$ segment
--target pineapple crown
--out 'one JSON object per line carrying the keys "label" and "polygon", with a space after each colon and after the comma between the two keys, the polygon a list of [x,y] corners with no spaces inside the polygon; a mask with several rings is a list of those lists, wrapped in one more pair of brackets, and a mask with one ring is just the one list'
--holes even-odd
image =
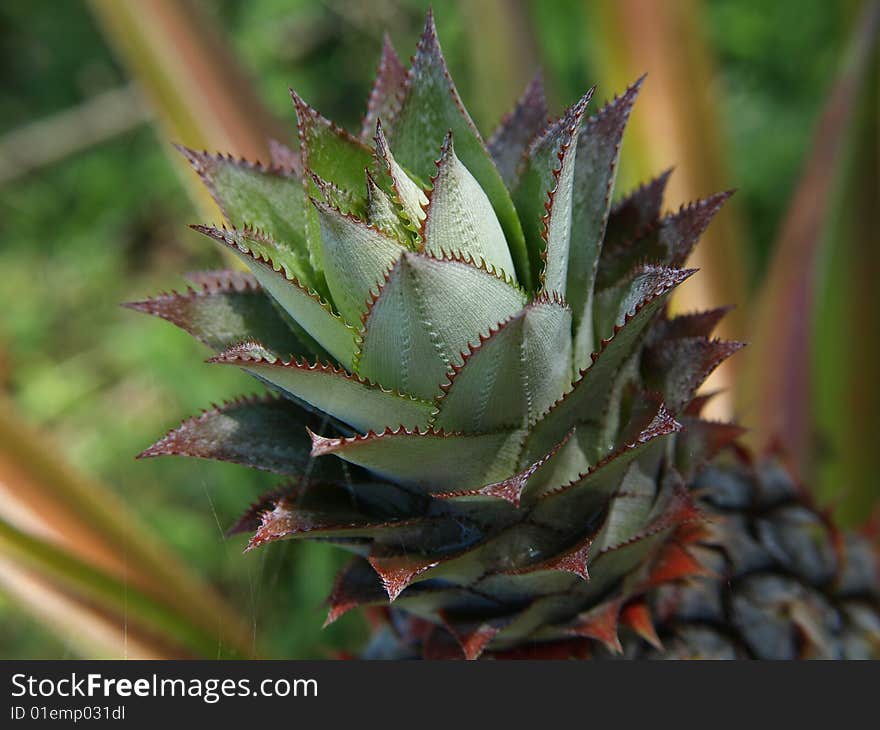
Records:
{"label": "pineapple crown", "polygon": [[217,201],[230,227],[193,226],[230,249],[252,272],[207,272],[191,277],[196,288],[130,305],[178,324],[217,352],[210,362],[238,366],[282,394],[237,399],[186,421],[142,455],[180,454],[235,462],[287,475],[283,486],[254,505],[232,531],[255,531],[248,548],[288,537],[329,539],[356,554],[331,591],[329,622],[355,606],[395,603],[428,652],[459,651],[470,657],[536,642],[567,645],[589,637],[616,648],[619,622],[655,641],[643,595],[651,586],[701,570],[687,550],[698,514],[682,485],[708,457],[739,434],[737,427],[700,420],[699,385],[739,344],[709,338],[724,310],[668,318],[667,298],[694,270],[681,267],[728,192],[660,215],[668,171],[611,206],[620,140],[643,79],[589,117],[592,89],[557,119],[549,119],[539,76],[485,144],[451,81],[430,14],[408,71],[386,41],[359,137],[348,133],[320,115],[294,92],[299,149],[273,143],[271,166],[181,148]]}

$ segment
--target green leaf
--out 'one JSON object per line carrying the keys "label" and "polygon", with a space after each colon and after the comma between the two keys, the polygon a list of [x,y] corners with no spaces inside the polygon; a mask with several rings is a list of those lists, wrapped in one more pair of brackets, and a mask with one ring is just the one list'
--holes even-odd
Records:
{"label": "green leaf", "polygon": [[173,323],[216,351],[220,351],[251,337],[259,339],[276,351],[286,354],[303,354],[311,351],[311,341],[307,346],[299,340],[277,310],[273,302],[262,290],[254,277],[244,272],[229,270],[199,273],[199,287],[183,293],[174,292],[143,301],[127,303],[127,307],[159,317]]}
{"label": "green leaf", "polygon": [[507,187],[513,189],[518,179],[519,168],[529,143],[546,125],[549,117],[544,91],[543,78],[539,71],[534,77],[512,111],[503,118],[487,143],[489,151]]}
{"label": "green leaf", "polygon": [[640,229],[634,238],[610,250],[608,259],[603,255],[597,277],[597,289],[603,289],[614,285],[629,274],[634,267],[643,263],[678,266],[683,264],[704,231],[733,191],[726,191],[681,207],[678,211]]}
{"label": "green leaf", "polygon": [[392,200],[378,185],[372,175],[368,171],[366,175],[367,179],[367,219],[369,223],[407,246],[411,242],[412,233],[399,215],[399,209]]}
{"label": "green leaf", "polygon": [[607,517],[593,545],[593,551],[597,553],[616,547],[637,535],[645,528],[654,504],[657,486],[656,480],[644,474],[637,463],[632,463],[625,475],[620,486],[611,501]]}
{"label": "green leaf", "polygon": [[315,202],[320,223],[325,277],[336,307],[345,320],[351,324],[359,323],[366,309],[372,293],[376,291],[390,268],[405,249],[399,242],[377,229],[326,204]]}
{"label": "green leaf", "polygon": [[315,428],[320,421],[292,402],[273,396],[254,396],[239,398],[186,420],[153,445],[140,454],[138,458],[176,455],[218,460],[240,464],[253,468],[289,475],[301,474],[310,469],[310,441],[306,428],[310,425]]}
{"label": "green leaf", "polygon": [[430,199],[422,229],[422,249],[439,257],[449,253],[461,253],[512,276],[516,274],[504,234],[489,200],[476,180],[458,158],[453,147],[453,139],[451,131],[445,138],[429,198]]}
{"label": "green leaf", "polygon": [[[351,206],[362,210],[366,208],[366,192],[364,188],[364,171],[372,165],[372,150],[351,135],[318,113],[291,90],[291,96],[296,110],[302,162],[307,172],[313,173],[344,191],[351,201]],[[303,180],[303,228],[311,263],[315,271],[324,272],[320,225],[316,213],[308,198],[317,191],[309,177]],[[322,281],[318,291],[325,296],[330,296]]]}
{"label": "green leaf", "polygon": [[639,303],[624,323],[593,357],[593,362],[586,370],[582,370],[572,389],[536,422],[525,445],[522,464],[534,461],[560,441],[577,424],[591,424],[598,428],[607,404],[613,390],[613,385],[623,364],[642,342],[651,321],[667,300],[673,289],[692,274],[695,270],[682,270],[668,269],[664,280]]}
{"label": "green leaf", "polygon": [[382,119],[388,120],[392,119],[398,107],[400,90],[406,80],[406,69],[394,49],[389,36],[386,32],[383,38],[382,52],[375,80],[369,97],[367,109],[361,125],[360,140],[366,144],[374,135],[377,123]]}
{"label": "green leaf", "polygon": [[523,171],[513,195],[521,219],[533,273],[537,273],[541,290],[565,295],[572,212],[572,193],[577,150],[576,140],[587,105],[593,93],[592,88],[559,119],[549,124],[530,145],[523,164]]}
{"label": "green leaf", "polygon": [[357,332],[333,312],[329,305],[320,298],[318,294],[302,285],[283,266],[275,261],[273,247],[260,238],[243,231],[220,229],[194,225],[195,229],[228,246],[251,270],[265,291],[322,347],[341,364],[348,365],[352,363],[356,349]]}
{"label": "green leaf", "polygon": [[611,202],[621,141],[628,118],[642,83],[640,78],[623,95],[604,106],[596,115],[585,120],[578,138],[572,198],[571,238],[569,250],[566,296],[572,308],[576,348],[579,353],[578,360],[585,360],[586,355],[596,349],[592,326],[592,299],[597,268]]}
{"label": "green leaf", "polygon": [[601,461],[583,475],[569,484],[542,497],[535,506],[531,516],[540,524],[551,524],[562,533],[570,531],[576,534],[588,524],[590,516],[596,514],[618,489],[633,462],[663,444],[669,435],[680,430],[680,426],[665,409],[661,408],[655,420],[630,444],[625,445]]}
{"label": "green leaf", "polygon": [[534,421],[562,395],[570,383],[570,338],[571,312],[561,301],[553,299],[541,299],[531,303],[518,313],[493,330],[475,347],[471,347],[462,365],[456,367],[438,402],[439,411],[433,423],[438,428],[476,433],[508,427],[521,428]]}
{"label": "green leaf", "polygon": [[350,215],[362,220],[367,215],[368,201],[359,195],[355,196],[331,182],[324,179],[310,171],[309,175],[319,194],[319,199],[329,206],[346,215]]}
{"label": "green leaf", "polygon": [[466,435],[428,430],[421,431],[389,430],[380,433],[372,433],[347,439],[331,439],[313,434],[313,456],[334,454],[347,461],[362,466],[379,475],[427,493],[441,493],[475,488],[498,481],[511,475],[514,470],[518,452],[524,435],[523,430],[474,435]]}
{"label": "green leaf", "polygon": [[481,334],[521,309],[525,304],[525,295],[508,282],[464,259],[452,258],[439,259],[425,254],[405,252],[397,261],[365,317],[360,349],[355,370],[364,377],[383,385],[421,398],[432,399],[439,393],[439,387],[454,364],[460,363],[462,352],[470,345],[476,345]]}
{"label": "green leaf", "polygon": [[394,203],[399,207],[403,220],[414,233],[418,231],[421,223],[425,216],[424,208],[428,205],[428,200],[423,190],[410,177],[396,161],[390,150],[380,122],[377,121],[375,139],[375,168],[377,176],[377,182],[385,183],[383,188],[389,195]]}
{"label": "green leaf", "polygon": [[282,389],[313,407],[360,431],[381,430],[388,426],[414,428],[426,424],[433,408],[432,403],[382,388],[334,367],[294,360],[282,361],[255,343],[246,343],[232,348],[210,360],[215,363],[236,365],[262,380]]}
{"label": "green leaf", "polygon": [[263,233],[276,243],[274,259],[300,281],[311,288],[320,287],[321,281],[310,261],[305,232],[305,196],[302,181],[298,178],[266,170],[259,164],[194,150],[178,145],[178,149],[188,160],[208,188],[229,223],[239,229],[250,227]]}
{"label": "green leaf", "polygon": [[402,165],[424,180],[430,179],[435,169],[435,150],[439,149],[448,131],[452,130],[455,136],[458,155],[489,198],[506,236],[519,280],[525,282],[530,281],[529,266],[521,225],[509,193],[474,124],[465,109],[450,77],[438,42],[432,14],[429,10],[425,28],[405,84],[404,99],[389,136],[394,152]]}
{"label": "green leaf", "polygon": [[306,168],[365,202],[364,171],[372,165],[372,152],[370,148],[317,112],[291,90],[291,96],[297,113],[298,127],[303,162]]}

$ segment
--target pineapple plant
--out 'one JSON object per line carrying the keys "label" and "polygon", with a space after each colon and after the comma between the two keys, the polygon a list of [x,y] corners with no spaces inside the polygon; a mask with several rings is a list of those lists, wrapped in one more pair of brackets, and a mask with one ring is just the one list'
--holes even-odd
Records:
{"label": "pineapple plant", "polygon": [[192,226],[237,256],[248,269],[191,274],[192,288],[129,305],[178,325],[215,351],[209,362],[239,367],[270,387],[267,394],[234,399],[183,422],[141,455],[183,455],[238,463],[283,475],[280,486],[253,505],[229,531],[251,533],[248,550],[285,538],[330,541],[353,554],[330,590],[328,623],[357,607],[367,610],[377,626],[365,657],[870,657],[880,653],[880,596],[877,553],[868,537],[839,533],[774,455],[756,461],[738,445],[739,426],[701,419],[703,380],[742,345],[711,337],[725,310],[673,316],[666,309],[671,293],[695,272],[684,264],[728,192],[662,214],[665,173],[611,204],[620,140],[643,80],[591,114],[592,89],[559,117],[550,119],[538,77],[485,143],[447,73],[431,14],[408,70],[386,40],[360,133],[352,135],[321,116],[293,91],[299,145],[273,144],[271,165],[181,148],[224,212],[224,226]]}

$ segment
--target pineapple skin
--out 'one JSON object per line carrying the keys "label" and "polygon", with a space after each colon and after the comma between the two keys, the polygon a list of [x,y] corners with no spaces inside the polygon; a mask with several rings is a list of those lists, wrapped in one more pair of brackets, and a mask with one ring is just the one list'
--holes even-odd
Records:
{"label": "pineapple skin", "polygon": [[875,659],[880,657],[880,559],[870,534],[836,530],[829,516],[818,511],[807,494],[778,459],[769,458],[754,464],[742,452],[707,466],[692,485],[706,511],[709,529],[705,538],[692,550],[711,574],[658,588],[650,599],[663,645],[662,651],[633,642],[627,646],[626,657],[790,660],[795,659]]}
{"label": "pineapple skin", "polygon": [[253,505],[229,532],[251,532],[248,550],[282,539],[319,539],[355,554],[330,591],[328,623],[357,607],[376,617],[379,628],[364,656],[446,658],[587,657],[865,657],[877,654],[877,563],[868,541],[836,533],[773,459],[754,465],[734,445],[742,428],[701,418],[700,385],[741,343],[711,338],[724,309],[670,317],[665,306],[673,290],[695,272],[683,267],[696,242],[731,193],[721,193],[662,214],[667,172],[611,204],[620,143],[642,79],[588,117],[592,89],[558,118],[550,118],[538,78],[485,144],[448,75],[430,12],[409,71],[386,41],[359,138],[335,126],[294,93],[299,149],[275,143],[270,166],[181,148],[224,212],[224,227],[192,226],[239,257],[252,273],[224,271],[190,275],[194,288],[129,305],[180,326],[216,352],[209,362],[239,367],[278,393],[234,399],[185,421],[140,456],[183,455],[232,462],[285,475],[279,487]]}

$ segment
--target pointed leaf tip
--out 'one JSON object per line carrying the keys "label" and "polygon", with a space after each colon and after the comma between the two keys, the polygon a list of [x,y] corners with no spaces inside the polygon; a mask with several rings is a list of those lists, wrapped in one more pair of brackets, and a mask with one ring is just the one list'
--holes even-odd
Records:
{"label": "pointed leaf tip", "polygon": [[568,631],[571,635],[587,637],[600,641],[613,653],[622,653],[623,649],[618,636],[618,624],[621,607],[621,599],[612,599],[579,616],[577,624]]}
{"label": "pointed leaf tip", "polygon": [[390,37],[386,31],[383,37],[383,45],[375,80],[368,100],[367,109],[362,122],[360,136],[362,141],[367,142],[374,133],[377,121],[381,118],[392,120],[396,114],[401,90],[406,79],[406,69],[393,47]]}
{"label": "pointed leaf tip", "polygon": [[439,562],[424,558],[420,559],[409,555],[399,556],[381,557],[371,555],[367,559],[380,578],[390,601],[393,602],[418,576],[439,564]]}
{"label": "pointed leaf tip", "polygon": [[509,189],[514,188],[520,172],[520,164],[530,142],[546,125],[549,115],[544,92],[543,75],[539,70],[534,76],[512,111],[503,118],[487,143],[491,155],[504,181]]}
{"label": "pointed leaf tip", "polygon": [[637,600],[630,603],[623,608],[621,612],[620,619],[620,624],[630,628],[646,641],[659,651],[663,651],[663,647],[657,634],[650,614],[650,610],[644,600]]}

